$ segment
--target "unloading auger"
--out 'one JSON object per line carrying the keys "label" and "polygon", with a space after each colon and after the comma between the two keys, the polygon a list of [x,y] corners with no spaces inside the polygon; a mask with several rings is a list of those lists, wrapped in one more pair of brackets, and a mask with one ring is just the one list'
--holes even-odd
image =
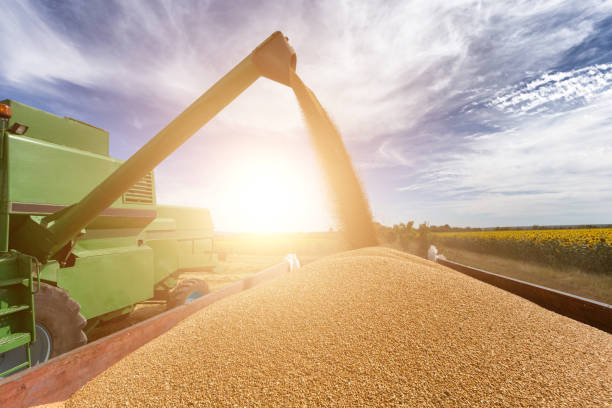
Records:
{"label": "unloading auger", "polygon": [[147,174],[180,146],[253,83],[262,76],[290,87],[291,72],[296,68],[296,54],[281,32],[275,32],[243,60],[180,114],[105,180],[80,201],[59,214],[54,214],[41,222],[30,219],[21,226],[11,237],[12,249],[36,257],[39,261],[44,263],[74,239],[84,227],[122,195],[129,188]]}

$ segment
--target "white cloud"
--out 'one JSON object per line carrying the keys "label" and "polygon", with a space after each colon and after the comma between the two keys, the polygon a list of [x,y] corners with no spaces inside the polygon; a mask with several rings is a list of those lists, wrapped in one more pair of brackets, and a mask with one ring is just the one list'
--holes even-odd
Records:
{"label": "white cloud", "polygon": [[498,220],[504,218],[513,225],[536,223],[528,220],[543,219],[553,220],[568,219],[578,222],[610,222],[609,204],[612,200],[612,160],[612,89],[601,95],[589,105],[572,111],[538,118],[510,130],[469,139],[466,146],[468,152],[460,154],[451,153],[432,162],[423,181],[416,185],[401,186],[398,190],[409,191],[419,188],[434,193],[436,199],[426,202],[430,208],[453,214],[454,219],[479,218],[485,223],[491,222],[487,215],[495,214]]}
{"label": "white cloud", "polygon": [[409,166],[414,163],[404,154],[402,146],[394,142],[392,138],[387,138],[381,142],[378,148],[373,151],[369,151],[366,157],[361,158],[356,164],[359,169],[370,169],[393,168]]}
{"label": "white cloud", "polygon": [[46,82],[61,79],[69,80],[79,85],[88,86],[96,85],[104,80],[105,74],[99,71],[95,60],[91,59],[92,55],[84,55],[70,39],[66,38],[51,28],[39,13],[35,6],[28,2],[15,2],[4,5],[2,13],[7,23],[0,26],[0,31],[3,56],[0,60],[0,71],[7,82],[20,86],[30,86],[39,81]]}
{"label": "white cloud", "polygon": [[577,99],[582,99],[587,103],[600,93],[612,87],[612,64],[599,64],[594,66],[587,67],[565,72],[545,73],[536,79],[514,88],[500,91],[499,95],[491,101],[490,105],[500,110],[515,113],[523,114],[553,102],[570,102]]}

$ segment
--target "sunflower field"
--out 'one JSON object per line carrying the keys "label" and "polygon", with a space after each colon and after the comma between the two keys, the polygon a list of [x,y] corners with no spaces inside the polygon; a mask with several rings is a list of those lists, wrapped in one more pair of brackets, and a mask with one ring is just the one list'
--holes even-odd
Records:
{"label": "sunflower field", "polygon": [[432,233],[429,237],[432,243],[442,247],[447,246],[465,250],[507,257],[550,265],[556,267],[576,267],[586,272],[612,274],[612,228],[592,229],[535,230],[530,230],[455,232],[442,232]]}

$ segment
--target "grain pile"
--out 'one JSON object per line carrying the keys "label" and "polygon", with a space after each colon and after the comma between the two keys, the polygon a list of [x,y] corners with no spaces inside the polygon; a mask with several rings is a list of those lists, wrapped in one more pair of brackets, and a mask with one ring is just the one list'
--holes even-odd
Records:
{"label": "grain pile", "polygon": [[322,259],[274,281],[213,304],[117,363],[72,396],[66,407],[283,406],[575,406],[605,407],[612,400],[611,337],[606,333],[545,310],[518,297],[435,264],[393,250],[370,247]]}
{"label": "grain pile", "polygon": [[342,140],[340,133],[325,110],[311,90],[307,88],[298,75],[292,71],[291,84],[305,119],[316,155],[322,167],[338,220],[347,242],[350,248],[354,249],[371,246],[378,244],[372,220],[371,212],[368,201],[352,165],[350,157]]}

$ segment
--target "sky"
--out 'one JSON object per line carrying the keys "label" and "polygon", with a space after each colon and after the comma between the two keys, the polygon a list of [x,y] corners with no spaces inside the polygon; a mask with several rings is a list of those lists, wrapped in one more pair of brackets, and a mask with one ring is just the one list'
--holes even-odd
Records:
{"label": "sky", "polygon": [[[318,97],[342,133],[377,220],[386,225],[409,221],[472,227],[612,223],[612,1],[386,1],[382,0],[342,1],[44,1],[3,1],[3,23],[0,27],[0,99],[12,99],[63,116],[73,117],[110,131],[110,155],[125,160],[273,32],[281,29],[297,53],[297,72]],[[158,203],[210,207],[217,231],[313,231],[336,226],[329,197],[292,89],[261,78],[155,170]]]}

